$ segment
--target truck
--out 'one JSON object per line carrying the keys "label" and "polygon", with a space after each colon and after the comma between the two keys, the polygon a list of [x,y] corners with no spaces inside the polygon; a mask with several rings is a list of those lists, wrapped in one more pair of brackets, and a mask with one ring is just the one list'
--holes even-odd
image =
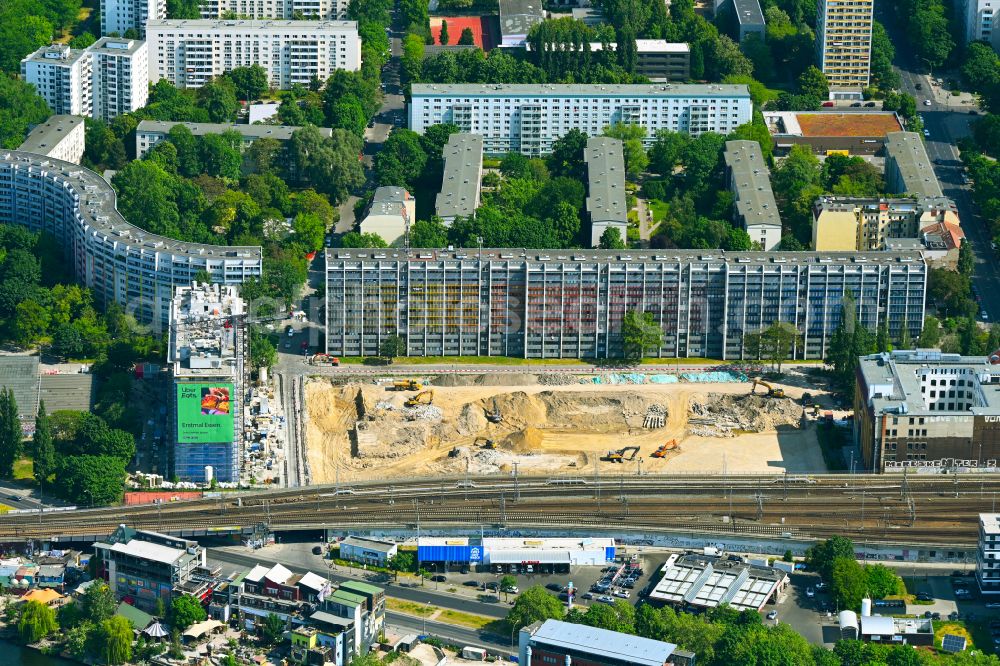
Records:
{"label": "truck", "polygon": [[394,391],[420,391],[423,387],[421,383],[413,379],[395,380],[391,386]]}
{"label": "truck", "polygon": [[310,365],[328,365],[336,367],[340,365],[340,359],[325,353],[314,354],[310,359]]}

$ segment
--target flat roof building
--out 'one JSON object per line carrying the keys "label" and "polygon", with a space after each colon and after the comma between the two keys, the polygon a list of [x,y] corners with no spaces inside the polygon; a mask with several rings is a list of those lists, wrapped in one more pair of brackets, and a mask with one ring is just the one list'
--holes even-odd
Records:
{"label": "flat roof building", "polygon": [[776,152],[783,153],[788,151],[793,144],[808,145],[818,154],[845,150],[854,155],[875,155],[883,149],[888,133],[904,131],[905,127],[895,112],[848,111],[812,112],[764,111],[763,116],[775,145]]}
{"label": "flat roof building", "polygon": [[813,249],[818,251],[859,250],[879,250],[887,248],[892,239],[919,239],[928,226],[942,223],[960,226],[956,202],[946,197],[892,198],[861,198],[824,196],[816,200],[813,210]]}
{"label": "flat roof building", "polygon": [[236,68],[259,64],[266,70],[270,87],[286,90],[295,84],[308,85],[315,77],[325,81],[336,70],[358,71],[361,66],[361,47],[357,22],[328,20],[199,20],[150,20],[147,24],[151,63],[150,83],[165,79],[179,88],[199,88],[213,78]]}
{"label": "flat roof building", "polygon": [[504,48],[523,48],[531,28],[543,21],[545,16],[542,0],[500,0],[499,5],[501,41],[500,46]]}
{"label": "flat roof building", "polygon": [[602,235],[611,228],[618,233],[621,243],[627,243],[627,212],[625,182],[625,171],[622,142],[617,139],[605,137],[589,137],[583,154],[588,176],[588,195],[586,199],[586,207],[591,225],[591,247],[599,247]]}
{"label": "flat roof building", "polygon": [[208,482],[213,478],[227,482],[239,481],[242,456],[245,367],[246,339],[242,319],[245,315],[244,302],[235,286],[194,283],[190,286],[178,287],[171,308],[170,335],[168,343],[168,362],[173,364],[174,389],[172,405],[175,416],[174,443],[174,475],[183,481]]}
{"label": "flat roof building", "polygon": [[415,200],[407,190],[401,187],[391,186],[383,186],[376,189],[364,217],[359,226],[361,232],[376,234],[391,246],[401,245],[410,225],[415,219]]}
{"label": "flat roof building", "polygon": [[154,613],[159,599],[169,608],[173,595],[183,592],[184,588],[195,579],[198,569],[207,566],[206,551],[196,542],[150,531],[136,530],[120,525],[106,540],[94,543],[95,557],[98,561],[98,575],[107,581],[117,598],[130,597],[138,609]]}
{"label": "flat roof building", "polygon": [[944,197],[943,192],[924,145],[923,138],[916,132],[890,132],[885,135],[885,180],[887,190],[898,194],[932,197]]}
{"label": "flat roof building", "polygon": [[829,99],[863,99],[862,91],[869,85],[874,0],[855,0],[851,2],[842,2],[835,0],[819,0],[816,30],[816,42],[818,66],[829,82]]}
{"label": "flat roof building", "polygon": [[65,115],[90,116],[93,111],[93,57],[88,49],[76,50],[64,44],[52,44],[40,48],[22,59],[20,63],[22,79],[26,82],[32,84],[54,113]]}
{"label": "flat roof building", "polygon": [[167,18],[167,0],[100,0],[101,35],[109,35],[115,32],[120,38],[131,29],[136,31],[139,38],[144,39],[147,21]]}
{"label": "flat roof building", "polygon": [[755,141],[726,141],[724,159],[729,177],[729,188],[735,198],[734,214],[735,220],[748,234],[752,242],[758,244],[760,249],[768,251],[777,250],[781,241],[781,220],[771,185],[769,169],[765,163],[759,143]]}
{"label": "flat roof building", "polygon": [[674,644],[589,626],[549,619],[526,626],[519,631],[519,663],[529,666],[548,666],[552,664],[587,664],[595,666],[694,666],[694,654],[679,650]]}
{"label": "flat roof building", "polygon": [[143,40],[106,37],[99,40],[88,48],[94,59],[93,66],[93,116],[108,123],[118,116],[133,112],[145,106],[148,100],[149,84],[149,62],[148,43]]}
{"label": "flat roof building", "polygon": [[732,0],[732,6],[738,25],[738,38],[741,43],[747,37],[752,34],[757,34],[763,42],[765,38],[766,32],[766,23],[764,15],[758,0]]}
{"label": "flat roof building", "polygon": [[201,17],[205,19],[221,19],[227,16],[237,16],[253,19],[294,19],[299,18],[311,20],[320,19],[342,20],[347,18],[348,0],[200,0],[199,9]]}
{"label": "flat roof building", "polygon": [[54,115],[44,122],[34,127],[17,150],[77,164],[81,162],[85,149],[85,125],[83,117],[67,115]]}
{"label": "flat roof building", "polygon": [[548,155],[555,140],[575,128],[590,136],[602,135],[606,126],[623,123],[640,125],[646,129],[645,146],[651,147],[660,128],[697,135],[709,131],[727,134],[752,120],[752,106],[747,86],[734,84],[614,84],[592,85],[570,84],[416,84],[411,85],[411,102],[409,106],[409,128],[421,134],[434,124],[454,123],[464,132],[483,135],[485,155],[501,155],[512,151],[531,156]]}
{"label": "flat roof building", "polygon": [[976,568],[976,577],[981,593],[992,595],[1000,594],[1000,514],[994,513],[979,513],[979,529]]}
{"label": "flat roof building", "polygon": [[[745,359],[744,333],[764,329],[776,321],[787,321],[802,333],[802,344],[793,349],[793,358],[825,358],[830,337],[839,325],[845,289],[851,290],[858,302],[858,322],[874,331],[885,321],[894,339],[906,324],[912,337],[918,336],[923,319],[927,268],[919,252],[728,252],[713,250],[538,250],[485,248],[481,251],[420,249],[407,254],[396,250],[332,249],[326,251],[326,352],[335,356],[375,356],[384,337],[398,334],[403,338],[408,356],[488,355],[542,358],[620,357],[622,348],[621,323],[626,311],[637,309],[651,313],[663,330],[662,346],[650,356]],[[542,298],[546,293],[559,294],[559,298]]]}
{"label": "flat roof building", "polygon": [[749,564],[735,556],[718,556],[689,553],[682,555],[672,554],[662,568],[662,577],[647,597],[651,601],[685,608],[702,610],[726,604],[737,610],[747,610],[760,611],[767,603],[776,603],[778,594],[788,583],[788,577],[785,572],[775,568]]}
{"label": "flat roof building", "polygon": [[[654,82],[666,82],[671,81],[682,82],[690,79],[690,45],[683,42],[678,43],[660,39],[636,39],[636,57],[635,73],[645,77]],[[589,42],[589,52],[598,52],[603,50],[604,44],[600,42]],[[557,47],[564,51],[574,50],[574,45],[562,44]],[[617,44],[613,42],[608,44],[609,50],[617,51]],[[527,50],[531,50],[530,44],[526,43]]]}
{"label": "flat roof building", "polygon": [[371,538],[355,536],[350,536],[339,542],[340,557],[346,560],[384,567],[390,558],[395,556],[398,551],[398,546],[395,542]]}
{"label": "flat roof building", "polygon": [[442,155],[444,162],[441,190],[436,196],[435,213],[449,226],[457,217],[472,218],[480,204],[482,175],[483,137],[477,134],[463,133],[456,133],[449,136]]}
{"label": "flat roof building", "polygon": [[168,323],[175,286],[188,284],[200,270],[208,271],[214,283],[240,284],[249,277],[260,277],[262,254],[260,247],[210,245],[177,241],[142,230],[127,222],[116,209],[116,195],[112,187],[98,174],[74,164],[19,151],[0,151],[0,223],[24,225],[33,231],[48,231],[59,240],[79,282],[89,286],[99,303],[116,302],[125,306],[140,322],[153,324],[159,332]]}
{"label": "flat roof building", "polygon": [[854,611],[842,611],[837,618],[843,637],[850,636],[862,641],[892,644],[904,644],[916,646],[928,646],[933,644],[935,635],[931,619],[911,618],[901,618],[862,614],[859,618]]}
{"label": "flat roof building", "polygon": [[854,402],[854,438],[860,446],[863,466],[873,472],[898,471],[905,467],[976,469],[995,470],[1000,459],[1000,357],[968,357],[932,349],[895,351],[859,357]]}
{"label": "flat roof building", "polygon": [[[296,126],[253,124],[199,123],[188,122],[141,120],[136,128],[135,135],[137,159],[142,157],[158,143],[168,138],[170,130],[177,125],[182,125],[191,131],[194,136],[204,136],[210,134],[222,134],[229,131],[236,131],[243,137],[244,149],[260,138],[270,138],[284,143],[290,140],[294,132],[301,128]],[[332,137],[332,128],[317,128],[323,137]]]}

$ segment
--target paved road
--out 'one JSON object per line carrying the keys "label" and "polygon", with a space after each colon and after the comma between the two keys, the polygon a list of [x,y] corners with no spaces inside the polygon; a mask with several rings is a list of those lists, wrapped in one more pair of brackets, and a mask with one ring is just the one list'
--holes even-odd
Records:
{"label": "paved road", "polygon": [[503,637],[476,630],[429,620],[422,619],[389,611],[386,615],[386,622],[388,626],[395,629],[401,634],[414,633],[434,636],[463,647],[468,646],[485,648],[492,653],[508,656],[516,653],[517,635]]}

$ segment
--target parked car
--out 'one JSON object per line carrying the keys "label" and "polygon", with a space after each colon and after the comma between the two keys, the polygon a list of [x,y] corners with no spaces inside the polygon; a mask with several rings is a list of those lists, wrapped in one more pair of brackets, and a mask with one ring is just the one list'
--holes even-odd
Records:
{"label": "parked car", "polygon": [[630,594],[627,590],[619,589],[612,593],[614,597],[625,599],[630,599]]}
{"label": "parked car", "polygon": [[597,597],[597,601],[603,603],[613,604],[614,603],[614,599],[610,596],[604,595]]}
{"label": "parked car", "polygon": [[558,583],[550,583],[545,585],[546,589],[548,589],[552,591],[559,592],[563,590],[563,586]]}
{"label": "parked car", "polygon": [[587,592],[582,595],[581,596],[582,599],[590,600],[594,599],[594,596],[591,592]]}
{"label": "parked car", "polygon": [[502,588],[502,591],[508,594],[517,594],[519,590],[517,586],[510,586]]}
{"label": "parked car", "polygon": [[431,580],[435,582],[446,582],[448,578],[444,575],[439,574],[437,575],[432,576]]}
{"label": "parked car", "polygon": [[809,598],[813,598],[815,595],[815,589],[812,587],[808,587],[806,590],[806,596]]}
{"label": "parked car", "polygon": [[1000,602],[989,602],[985,604],[985,607],[991,609],[996,609],[1000,608]]}
{"label": "parked car", "polygon": [[915,85],[915,89],[919,91],[920,90],[922,90],[922,84],[920,83],[916,83]]}
{"label": "parked car", "polygon": [[775,610],[771,610],[771,611],[767,613],[766,618],[768,620],[776,620],[777,618],[777,611]]}
{"label": "parked car", "polygon": [[867,108],[872,108],[876,107],[876,103],[874,102],[867,102],[864,106]]}
{"label": "parked car", "polygon": [[861,107],[863,103],[859,102],[855,102],[850,105],[852,108]]}
{"label": "parked car", "polygon": [[463,583],[463,586],[480,588],[480,584],[478,581],[472,580],[468,580]]}
{"label": "parked car", "polygon": [[312,549],[312,554],[316,555],[320,555],[324,552],[321,546],[314,546]]}
{"label": "parked car", "polygon": [[822,107],[832,107],[836,104],[832,101],[827,101],[822,103]]}
{"label": "parked car", "polygon": [[932,105],[932,104],[931,100],[927,99],[926,98],[923,102],[923,105],[928,107]]}
{"label": "parked car", "polygon": [[821,580],[816,583],[815,588],[818,591],[826,589],[827,585],[824,581]]}
{"label": "parked car", "polygon": [[927,593],[922,592],[915,595],[915,599],[921,601],[934,601],[931,595]]}
{"label": "parked car", "polygon": [[956,611],[952,611],[948,616],[948,619],[952,621],[956,620],[960,618],[960,614]]}

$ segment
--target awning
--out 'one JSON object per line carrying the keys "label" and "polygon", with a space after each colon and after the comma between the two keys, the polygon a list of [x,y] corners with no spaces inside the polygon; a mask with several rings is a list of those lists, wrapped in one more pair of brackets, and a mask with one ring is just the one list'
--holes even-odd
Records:
{"label": "awning", "polygon": [[144,630],[143,633],[153,638],[162,638],[169,635],[167,631],[160,622],[155,622]]}
{"label": "awning", "polygon": [[193,625],[186,630],[183,634],[184,637],[197,639],[213,631],[218,628],[225,626],[223,623],[213,619],[210,619]]}

